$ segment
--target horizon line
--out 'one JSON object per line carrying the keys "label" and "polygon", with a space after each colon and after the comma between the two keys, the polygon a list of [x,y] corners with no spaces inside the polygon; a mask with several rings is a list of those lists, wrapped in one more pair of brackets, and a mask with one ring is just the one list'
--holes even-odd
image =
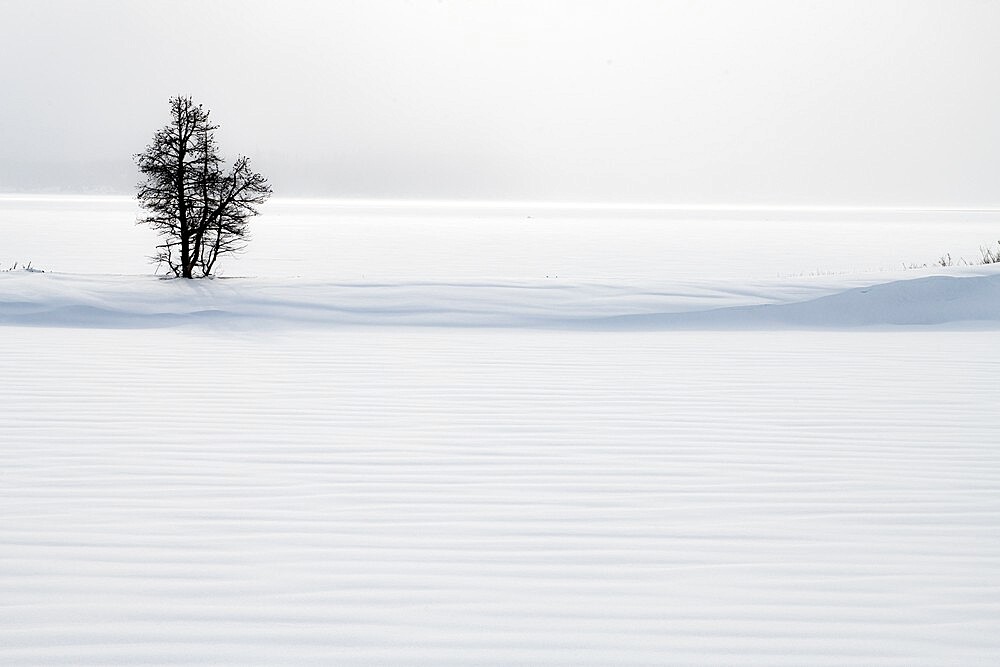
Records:
{"label": "horizon line", "polygon": [[[273,196],[274,202],[321,202],[338,206],[378,207],[376,206],[458,208],[473,206],[488,208],[536,208],[552,210],[604,210],[665,211],[750,211],[811,212],[841,211],[846,212],[879,212],[902,211],[913,212],[1000,213],[1000,207],[978,206],[867,205],[779,204],[727,204],[648,202],[539,200],[519,200],[456,198],[451,199],[399,197],[346,197],[305,195]],[[0,200],[42,200],[51,199],[74,200],[110,200],[135,199],[134,195],[115,193],[26,192],[0,192]]]}

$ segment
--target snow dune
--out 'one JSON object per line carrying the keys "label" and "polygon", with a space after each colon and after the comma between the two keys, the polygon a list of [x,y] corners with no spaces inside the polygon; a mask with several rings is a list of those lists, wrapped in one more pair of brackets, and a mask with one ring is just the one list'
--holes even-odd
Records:
{"label": "snow dune", "polygon": [[560,281],[487,283],[332,283],[298,280],[233,279],[196,282],[129,277],[105,277],[17,272],[0,273],[0,324],[14,325],[141,328],[207,322],[289,326],[398,325],[458,327],[510,327],[611,329],[746,328],[796,327],[840,328],[891,325],[1000,325],[1000,272],[983,269],[976,275],[937,275],[856,286],[857,279],[744,283],[737,286],[723,283],[639,285],[572,284]]}

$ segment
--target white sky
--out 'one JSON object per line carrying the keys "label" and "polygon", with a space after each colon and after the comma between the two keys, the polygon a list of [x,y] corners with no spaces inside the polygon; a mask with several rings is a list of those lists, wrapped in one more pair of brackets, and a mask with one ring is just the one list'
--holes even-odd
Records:
{"label": "white sky", "polygon": [[213,111],[224,153],[247,153],[281,193],[356,197],[527,199],[705,204],[934,206],[1000,207],[1000,1],[716,1],[667,2],[376,0],[351,2],[171,1],[48,2],[40,0],[0,0],[0,182],[70,188],[84,169],[126,188],[136,180],[130,159],[167,120],[167,98],[187,93]]}

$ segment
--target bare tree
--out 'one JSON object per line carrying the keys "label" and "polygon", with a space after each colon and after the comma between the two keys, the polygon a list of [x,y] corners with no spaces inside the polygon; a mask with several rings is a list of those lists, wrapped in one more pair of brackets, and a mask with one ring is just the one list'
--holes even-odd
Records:
{"label": "bare tree", "polygon": [[138,201],[147,214],[138,222],[150,225],[162,239],[153,258],[156,262],[165,264],[175,276],[187,278],[210,276],[219,256],[244,249],[248,234],[248,220],[259,213],[256,207],[267,201],[272,191],[265,177],[251,170],[248,157],[240,156],[228,171],[224,171],[214,136],[217,126],[209,121],[210,112],[195,104],[190,97],[178,96],[170,99],[171,123],[156,133],[145,151],[135,156],[136,163],[145,181],[138,185]]}

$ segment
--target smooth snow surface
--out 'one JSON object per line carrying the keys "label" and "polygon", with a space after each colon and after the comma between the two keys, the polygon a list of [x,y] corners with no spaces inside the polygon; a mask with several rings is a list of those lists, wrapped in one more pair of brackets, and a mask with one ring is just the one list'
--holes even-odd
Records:
{"label": "smooth snow surface", "polygon": [[[997,211],[727,209],[585,208],[532,205],[395,204],[275,199],[263,208],[263,214],[251,224],[253,239],[245,254],[220,260],[219,272],[223,277],[299,278],[340,283],[383,282],[555,281],[610,284],[725,281],[734,289],[746,281],[873,273],[879,281],[889,281],[910,264],[931,265],[949,252],[955,262],[978,259],[980,246],[1000,240]],[[29,262],[46,271],[82,274],[150,274],[155,235],[135,223],[138,212],[134,199],[122,197],[49,197],[0,195],[0,267]]]}
{"label": "smooth snow surface", "polygon": [[[309,221],[289,217],[287,226],[301,233],[247,253],[245,277],[190,282],[130,274],[134,239],[97,225],[106,200],[0,205],[0,227],[17,257],[51,272],[0,274],[0,664],[815,665],[994,665],[1000,652],[1000,273],[990,267],[891,272],[861,238],[889,238],[884,224],[851,228],[869,272],[845,275],[822,259],[817,276],[798,275],[792,266],[807,248],[781,235],[792,222],[759,223],[750,255],[784,261],[773,245],[791,252],[783,267],[700,265],[686,275],[659,271],[654,221],[627,221],[610,257],[602,255],[603,227],[591,219],[564,244],[591,253],[566,257],[576,276],[539,275],[534,269],[560,256],[545,234],[567,221],[521,230],[528,247],[518,260],[507,243],[479,248],[479,261],[450,263],[429,237],[461,249],[505,233],[491,225],[461,230],[456,221],[372,218],[376,231],[357,240],[362,247],[431,255],[398,269],[365,250],[373,275],[341,275],[302,235]],[[47,258],[26,255],[46,229],[75,229],[71,220],[94,222],[75,248],[49,242]],[[105,259],[89,270],[74,263],[88,253]],[[34,221],[28,229],[10,223],[22,213]],[[277,271],[279,255],[299,258]]]}

